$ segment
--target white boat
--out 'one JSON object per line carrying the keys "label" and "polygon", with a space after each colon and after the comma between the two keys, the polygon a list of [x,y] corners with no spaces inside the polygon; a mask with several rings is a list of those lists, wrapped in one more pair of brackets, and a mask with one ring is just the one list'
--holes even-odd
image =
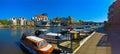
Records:
{"label": "white boat", "polygon": [[57,43],[57,41],[62,42],[63,41],[70,40],[70,37],[69,36],[65,36],[59,33],[46,32],[48,31],[44,29],[38,29],[40,30],[36,30],[35,33],[36,36],[42,38],[46,39],[47,41],[53,43]]}
{"label": "white boat", "polygon": [[93,26],[87,25],[82,25],[74,29],[73,30],[83,33],[88,33],[93,31],[95,30],[91,27]]}

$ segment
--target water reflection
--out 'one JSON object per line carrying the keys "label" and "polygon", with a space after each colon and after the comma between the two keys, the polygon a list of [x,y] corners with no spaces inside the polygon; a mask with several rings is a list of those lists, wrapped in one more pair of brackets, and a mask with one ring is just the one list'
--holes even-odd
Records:
{"label": "water reflection", "polygon": [[11,35],[13,36],[17,36],[17,28],[12,28],[11,31]]}

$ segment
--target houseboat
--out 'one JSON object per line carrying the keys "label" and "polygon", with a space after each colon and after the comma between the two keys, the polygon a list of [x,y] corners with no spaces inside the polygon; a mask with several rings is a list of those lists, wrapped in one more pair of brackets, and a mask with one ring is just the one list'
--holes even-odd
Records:
{"label": "houseboat", "polygon": [[45,39],[39,38],[35,36],[25,36],[23,35],[20,41],[21,41],[21,43],[30,53],[35,54],[50,54],[53,50],[54,48],[51,44],[47,43],[47,41]]}

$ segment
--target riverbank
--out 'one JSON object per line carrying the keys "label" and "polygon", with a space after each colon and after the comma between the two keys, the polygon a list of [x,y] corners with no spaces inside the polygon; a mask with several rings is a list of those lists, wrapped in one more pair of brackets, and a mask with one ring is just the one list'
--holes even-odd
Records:
{"label": "riverbank", "polygon": [[0,25],[0,28],[9,28],[9,26],[7,25]]}

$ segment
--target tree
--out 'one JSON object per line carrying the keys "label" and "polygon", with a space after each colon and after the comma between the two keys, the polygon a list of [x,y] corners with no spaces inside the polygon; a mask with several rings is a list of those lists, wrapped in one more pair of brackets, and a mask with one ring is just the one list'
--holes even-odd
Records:
{"label": "tree", "polygon": [[104,21],[104,23],[109,23],[106,21]]}
{"label": "tree", "polygon": [[0,23],[4,25],[7,25],[11,24],[11,21],[7,20],[0,20]]}
{"label": "tree", "polygon": [[57,16],[56,19],[58,21],[60,21],[61,17],[59,16]]}

